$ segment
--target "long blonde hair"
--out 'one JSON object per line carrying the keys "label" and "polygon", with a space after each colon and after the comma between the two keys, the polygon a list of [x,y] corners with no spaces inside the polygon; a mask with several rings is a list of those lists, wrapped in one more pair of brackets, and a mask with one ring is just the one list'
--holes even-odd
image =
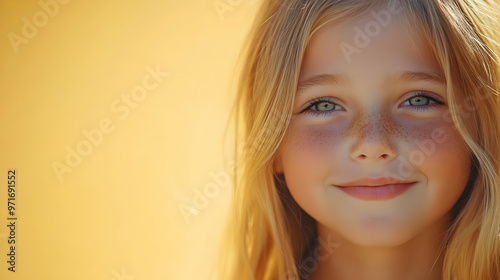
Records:
{"label": "long blonde hair", "polygon": [[302,60],[308,43],[317,30],[328,23],[361,13],[377,5],[399,3],[408,18],[428,41],[446,77],[450,113],[449,117],[469,147],[472,160],[469,182],[463,194],[452,210],[454,214],[443,247],[444,253],[443,280],[478,279],[500,279],[500,180],[500,103],[498,93],[500,89],[500,77],[499,46],[495,39],[499,38],[500,5],[494,0],[412,0],[390,1],[342,0],[264,0],[256,18],[242,54],[241,68],[234,113],[236,143],[232,198],[227,227],[222,243],[218,279],[299,279],[302,257],[314,246],[317,232],[315,220],[302,210],[291,196],[282,177],[274,173],[273,165],[290,120]]}

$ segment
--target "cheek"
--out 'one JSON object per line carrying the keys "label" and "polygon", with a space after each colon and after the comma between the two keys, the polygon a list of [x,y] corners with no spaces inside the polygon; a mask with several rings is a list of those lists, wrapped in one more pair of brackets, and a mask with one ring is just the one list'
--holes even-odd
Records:
{"label": "cheek", "polygon": [[442,207],[443,209],[451,207],[461,195],[464,189],[468,179],[470,170],[470,155],[466,143],[454,128],[453,125],[445,122],[441,122],[420,127],[414,127],[408,135],[412,140],[409,145],[403,156],[427,179],[428,192],[433,195],[429,196],[429,203]]}
{"label": "cheek", "polygon": [[441,122],[429,123],[423,125],[415,126],[405,130],[406,134],[404,137],[407,147],[405,151],[403,151],[404,155],[410,162],[414,166],[427,169],[436,168],[439,170],[451,170],[462,167],[467,165],[469,156],[467,146],[451,123],[440,121]]}
{"label": "cheek", "polygon": [[309,196],[320,189],[314,187],[325,183],[328,178],[336,168],[340,159],[338,155],[342,150],[343,142],[343,136],[340,129],[336,125],[328,126],[293,126],[292,124],[287,132],[283,146],[281,159],[287,184],[291,192],[301,197]]}
{"label": "cheek", "polygon": [[287,133],[284,144],[283,157],[285,169],[288,167],[290,168],[294,165],[307,165],[311,164],[317,166],[321,164],[326,160],[331,161],[334,159],[330,156],[335,153],[333,152],[340,147],[343,136],[335,126],[312,126],[296,127],[292,126]]}

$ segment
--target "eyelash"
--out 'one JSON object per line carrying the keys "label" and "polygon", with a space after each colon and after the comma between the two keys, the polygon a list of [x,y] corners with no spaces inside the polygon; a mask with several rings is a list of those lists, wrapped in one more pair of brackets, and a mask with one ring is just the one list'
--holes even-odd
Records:
{"label": "eyelash", "polygon": [[[439,106],[444,104],[444,102],[435,97],[431,93],[424,91],[417,91],[412,94],[412,96],[406,99],[403,103],[405,103],[413,98],[418,97],[424,97],[428,99],[433,102],[427,105],[415,106],[408,105],[407,107],[411,107],[413,111],[414,110],[420,111],[423,110],[427,110],[434,107]],[[319,116],[331,114],[333,112],[339,110],[322,111],[312,110],[313,107],[323,102],[328,102],[342,108],[341,106],[334,102],[332,102],[330,98],[326,97],[319,97],[321,98],[316,98],[310,101],[309,104],[301,113],[304,112],[315,116]]]}
{"label": "eyelash", "polygon": [[311,115],[318,116],[327,115],[335,111],[336,110],[324,111],[311,110],[311,108],[323,102],[328,102],[337,106],[341,107],[341,106],[334,102],[332,102],[330,98],[322,97],[318,98],[316,98],[310,101],[309,105],[300,113],[304,112]]}

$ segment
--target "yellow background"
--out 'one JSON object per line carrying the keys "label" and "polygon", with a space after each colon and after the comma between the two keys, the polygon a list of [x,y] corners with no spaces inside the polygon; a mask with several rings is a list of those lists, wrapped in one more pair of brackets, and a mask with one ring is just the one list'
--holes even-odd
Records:
{"label": "yellow background", "polygon": [[[134,1],[130,0],[88,1],[74,0],[64,4],[50,0],[33,1],[1,0],[0,8],[0,279],[71,279],[140,280],[163,279],[209,279],[231,191],[215,178],[226,178],[230,153],[224,153],[223,134],[234,93],[230,90],[235,61],[258,5],[258,1],[248,0]],[[8,168],[16,168],[16,273],[8,272],[7,255],[7,172]],[[169,73],[126,116],[112,108],[113,104],[123,106],[122,95],[129,96],[148,74],[147,67]],[[89,141],[82,131],[95,131],[103,120],[110,122],[114,130],[104,135],[72,168],[67,163],[68,153]],[[72,172],[64,172],[59,180],[53,166],[54,162],[66,165]],[[16,46],[12,41],[12,34],[23,37],[23,42]],[[29,31],[23,18],[35,25],[36,29]],[[50,16],[41,3],[52,3]],[[29,39],[22,34],[28,29]],[[191,209],[189,216],[182,210]],[[205,192],[211,196],[198,197]]]}

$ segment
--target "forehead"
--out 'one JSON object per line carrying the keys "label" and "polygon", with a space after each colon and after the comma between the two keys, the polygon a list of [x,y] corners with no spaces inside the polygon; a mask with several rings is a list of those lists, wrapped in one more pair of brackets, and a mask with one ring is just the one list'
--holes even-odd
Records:
{"label": "forehead", "polygon": [[311,39],[307,47],[301,68],[301,79],[324,73],[343,73],[370,74],[390,72],[415,71],[423,71],[441,77],[441,70],[429,46],[414,26],[404,17],[403,13],[395,14],[381,8],[376,8],[358,16],[327,24],[317,31]]}

